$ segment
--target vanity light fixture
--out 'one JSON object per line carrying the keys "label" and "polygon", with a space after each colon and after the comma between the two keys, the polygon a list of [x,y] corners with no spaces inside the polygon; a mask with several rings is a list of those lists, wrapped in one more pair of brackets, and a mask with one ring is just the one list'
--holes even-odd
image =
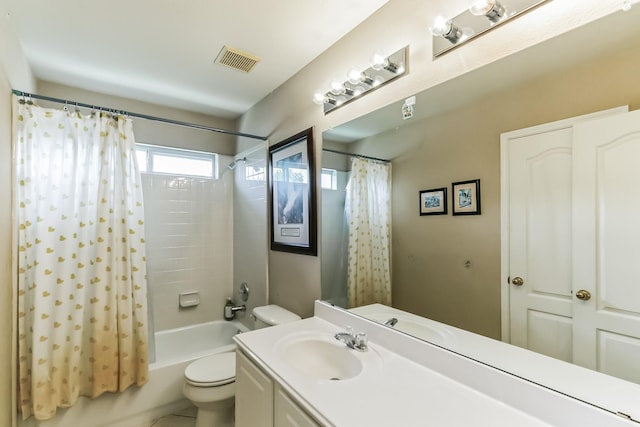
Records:
{"label": "vanity light fixture", "polygon": [[313,102],[319,105],[323,105],[325,114],[342,105],[360,97],[365,94],[405,74],[406,72],[406,62],[408,59],[408,46],[407,46],[388,56],[384,56],[378,52],[372,57],[370,65],[367,69],[363,70],[352,68],[347,72],[347,78],[345,81],[333,80],[330,84],[329,90],[319,90],[314,93]]}
{"label": "vanity light fixture", "polygon": [[551,0],[473,0],[469,8],[458,15],[450,19],[441,16],[434,18],[429,29],[432,35],[433,49],[433,57],[435,58],[507,22],[512,19],[525,13]]}

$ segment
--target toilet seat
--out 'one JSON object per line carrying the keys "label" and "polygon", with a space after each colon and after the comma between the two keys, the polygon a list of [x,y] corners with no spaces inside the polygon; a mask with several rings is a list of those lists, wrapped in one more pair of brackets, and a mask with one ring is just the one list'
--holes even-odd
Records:
{"label": "toilet seat", "polygon": [[211,387],[220,386],[231,383],[235,381],[235,353],[231,352],[225,352],[204,357],[193,362],[186,367],[184,376],[187,383],[197,387]]}

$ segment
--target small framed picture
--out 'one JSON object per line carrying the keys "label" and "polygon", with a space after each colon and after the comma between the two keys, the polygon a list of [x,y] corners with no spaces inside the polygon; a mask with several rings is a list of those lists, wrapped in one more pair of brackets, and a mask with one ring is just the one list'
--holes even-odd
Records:
{"label": "small framed picture", "polygon": [[457,182],[452,183],[452,215],[481,215],[480,179],[473,180]]}
{"label": "small framed picture", "polygon": [[421,216],[426,215],[447,215],[447,188],[439,188],[437,189],[433,189],[421,191],[419,193],[419,212]]}

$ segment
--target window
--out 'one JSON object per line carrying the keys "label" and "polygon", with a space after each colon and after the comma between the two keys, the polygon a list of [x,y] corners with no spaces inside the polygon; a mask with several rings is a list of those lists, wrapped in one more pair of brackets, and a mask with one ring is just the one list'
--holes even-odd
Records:
{"label": "window", "polygon": [[217,154],[183,149],[156,146],[144,144],[136,144],[136,151],[139,168],[141,173],[167,174],[200,177],[217,179],[218,172],[217,167],[218,161]]}
{"label": "window", "polygon": [[249,165],[245,167],[245,179],[248,181],[254,181],[265,182],[266,178],[265,167]]}
{"label": "window", "polygon": [[337,171],[333,169],[329,169],[323,168],[321,175],[321,189],[337,190]]}

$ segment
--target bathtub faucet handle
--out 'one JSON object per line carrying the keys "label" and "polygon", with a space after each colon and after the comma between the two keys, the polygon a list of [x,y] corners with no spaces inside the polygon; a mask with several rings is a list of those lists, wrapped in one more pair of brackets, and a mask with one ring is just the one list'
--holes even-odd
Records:
{"label": "bathtub faucet handle", "polygon": [[244,282],[240,285],[239,292],[240,296],[243,302],[247,302],[247,301],[249,297],[249,288],[246,282]]}

